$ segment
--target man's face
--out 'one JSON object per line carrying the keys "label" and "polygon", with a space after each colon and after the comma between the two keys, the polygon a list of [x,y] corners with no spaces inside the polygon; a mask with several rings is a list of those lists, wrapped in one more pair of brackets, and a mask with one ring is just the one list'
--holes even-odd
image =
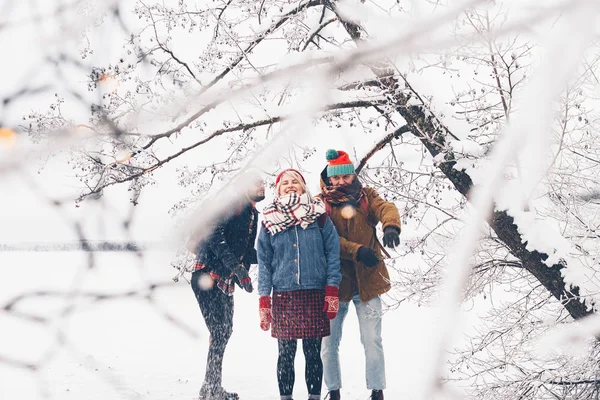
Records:
{"label": "man's face", "polygon": [[329,177],[329,180],[332,186],[337,187],[347,186],[351,184],[353,182],[355,175],[353,174],[346,174],[344,175],[338,175]]}
{"label": "man's face", "polygon": [[264,182],[261,180],[257,180],[249,187],[248,192],[248,196],[251,200],[255,202],[259,202],[263,200],[265,197],[265,189]]}

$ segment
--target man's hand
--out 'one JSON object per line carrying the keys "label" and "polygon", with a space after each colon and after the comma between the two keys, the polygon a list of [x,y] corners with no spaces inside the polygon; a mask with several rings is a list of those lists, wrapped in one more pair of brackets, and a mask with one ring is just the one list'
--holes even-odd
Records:
{"label": "man's hand", "polygon": [[232,269],[232,273],[237,279],[238,285],[249,293],[251,293],[253,290],[252,282],[245,267],[239,264]]}
{"label": "man's hand", "polygon": [[357,254],[357,259],[368,267],[375,267],[380,261],[375,250],[369,247],[362,246],[358,249]]}
{"label": "man's hand", "polygon": [[400,244],[399,232],[398,232],[397,228],[390,226],[389,226],[385,228],[384,232],[383,241],[383,245],[387,247],[392,249]]}

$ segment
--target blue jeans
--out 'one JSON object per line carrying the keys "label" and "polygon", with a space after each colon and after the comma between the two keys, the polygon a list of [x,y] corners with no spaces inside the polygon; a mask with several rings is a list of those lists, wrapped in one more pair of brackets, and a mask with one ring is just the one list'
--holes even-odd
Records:
{"label": "blue jeans", "polygon": [[[362,302],[359,296],[355,295],[352,300],[355,306],[358,317],[361,341],[364,347],[366,362],[366,382],[368,390],[382,390],[386,388],[385,373],[385,364],[381,333],[382,319],[382,304],[379,295],[367,302]],[[349,302],[340,302],[339,310],[335,319],[331,321],[331,335],[323,339],[321,353],[324,371],[324,383],[329,391],[341,389],[341,373],[339,357],[339,346],[342,334],[343,323],[349,308]]]}

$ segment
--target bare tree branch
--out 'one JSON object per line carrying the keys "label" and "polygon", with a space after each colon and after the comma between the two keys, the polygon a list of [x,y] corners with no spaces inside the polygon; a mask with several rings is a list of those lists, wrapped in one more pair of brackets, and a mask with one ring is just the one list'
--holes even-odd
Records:
{"label": "bare tree branch", "polygon": [[303,52],[308,46],[319,33],[324,28],[331,23],[337,21],[337,17],[334,17],[319,26],[309,37],[306,41],[302,49]]}
{"label": "bare tree branch", "polygon": [[148,14],[152,20],[152,25],[154,32],[155,39],[159,48],[171,56],[171,58],[184,67],[196,82],[202,85],[202,84],[197,78],[193,71],[190,68],[188,64],[181,60],[175,55],[173,51],[168,48],[167,45],[162,43],[158,36],[158,33],[156,27],[156,22],[152,13],[149,7],[144,4],[144,2],[140,1],[141,4],[149,11]]}
{"label": "bare tree branch", "polygon": [[285,14],[275,23],[255,38],[234,61],[203,88],[200,92],[200,95],[212,87],[236,67],[240,62],[244,60],[247,54],[249,53],[269,35],[288,21],[291,17],[308,8],[322,4],[323,0],[310,0],[304,3],[300,3],[297,7]]}
{"label": "bare tree branch", "polygon": [[[100,183],[94,188],[79,197],[79,202],[87,197],[96,193],[100,193],[104,188],[114,185],[134,180],[155,170],[185,153],[198,147],[223,134],[238,131],[244,131],[258,127],[281,122],[290,116],[277,116],[261,120],[245,123],[241,123],[234,126],[217,130],[207,136],[203,139],[191,145],[184,148],[168,157],[159,160],[154,164],[137,172],[121,178],[116,178],[108,182]],[[352,102],[332,104],[326,107],[324,111],[362,107],[372,107],[382,103],[383,99],[379,102],[375,100],[371,101],[360,100]],[[164,136],[164,134],[153,137],[150,143],[153,143],[156,139]],[[119,165],[119,161],[106,166],[106,168]],[[141,150],[132,154],[132,158],[141,153]],[[147,145],[143,149],[151,147]]]}
{"label": "bare tree branch", "polygon": [[394,139],[398,139],[403,133],[410,132],[408,125],[404,125],[393,132],[387,135],[378,142],[367,154],[367,155],[360,160],[356,167],[356,173],[359,174],[362,169],[366,164],[371,157],[386,146],[387,144],[391,143]]}
{"label": "bare tree branch", "polygon": [[[375,66],[370,66],[375,75],[379,77],[379,87],[391,97],[396,110],[404,119],[407,123],[408,128],[423,144],[434,159],[439,155],[443,155],[446,162],[439,163],[438,167],[453,184],[456,189],[467,198],[470,190],[473,186],[471,178],[465,171],[454,168],[456,164],[454,155],[447,145],[446,137],[451,136],[456,139],[456,135],[452,135],[448,128],[441,124],[432,111],[427,109],[422,105],[410,105],[409,101],[413,95],[419,96],[412,88],[407,94],[399,89],[403,86],[393,74],[393,69],[382,62]],[[578,287],[568,288],[560,271],[567,266],[559,263],[549,267],[543,262],[549,255],[527,250],[527,243],[523,243],[521,236],[513,218],[504,211],[494,211],[490,222],[490,226],[516,257],[520,259],[526,269],[542,283],[547,290],[563,305],[574,319],[579,319],[594,313],[580,296]],[[341,15],[337,14],[352,39],[358,42],[363,40],[363,33],[361,28],[357,25],[344,19]]]}

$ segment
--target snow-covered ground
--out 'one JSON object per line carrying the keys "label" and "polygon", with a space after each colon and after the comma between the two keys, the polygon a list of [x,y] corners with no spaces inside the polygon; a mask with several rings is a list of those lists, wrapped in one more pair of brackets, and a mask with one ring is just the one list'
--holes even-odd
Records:
{"label": "snow-covered ground", "polygon": [[[27,321],[4,312],[0,316],[0,357],[10,357],[33,363],[48,357],[38,373],[0,363],[0,398],[25,400],[46,398],[57,399],[194,399],[203,379],[208,337],[207,331],[189,284],[181,282],[155,291],[151,302],[141,297],[119,297],[95,301],[82,297],[67,300],[47,297],[26,300],[19,304],[17,310],[51,318],[52,322],[45,324]],[[142,288],[147,282],[168,282],[175,272],[169,265],[170,254],[162,252],[146,252],[142,265],[135,256],[122,253],[106,253],[96,256],[96,266],[88,271],[85,253],[8,253],[0,253],[0,300],[2,304],[17,294],[38,290],[65,290],[79,286],[82,293],[108,293],[119,294]],[[235,295],[234,333],[227,349],[224,364],[224,386],[229,390],[238,392],[243,400],[274,400],[279,399],[275,372],[277,352],[276,340],[259,328],[257,306],[258,296],[238,290]],[[385,393],[387,399],[412,399],[420,377],[420,353],[433,327],[427,320],[428,310],[410,305],[403,305],[385,314],[383,336],[386,353],[388,388]],[[344,386],[342,392],[343,400],[368,399],[364,375],[364,357],[359,337],[356,316],[352,309],[348,315],[341,347]],[[299,346],[297,357],[295,399],[307,398],[303,376],[304,368],[303,357]],[[57,332],[65,332],[66,344],[57,343]],[[75,305],[63,318],[59,315],[70,303]],[[187,328],[168,321],[167,315],[183,323]]]}

